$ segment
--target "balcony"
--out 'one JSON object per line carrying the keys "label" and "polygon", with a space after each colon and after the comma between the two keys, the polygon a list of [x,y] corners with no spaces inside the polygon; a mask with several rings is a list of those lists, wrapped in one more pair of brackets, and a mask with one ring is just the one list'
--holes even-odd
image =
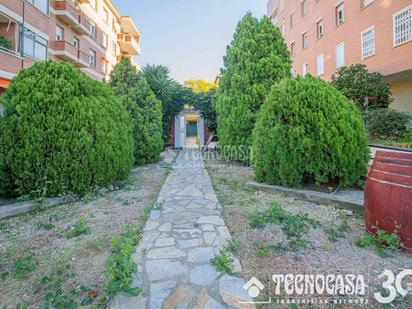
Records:
{"label": "balcony", "polygon": [[55,56],[67,62],[73,63],[75,65],[79,67],[87,67],[88,65],[88,56],[77,48],[68,42],[64,41],[53,41],[52,46],[55,52]]}
{"label": "balcony", "polygon": [[79,14],[78,21],[78,23],[74,25],[72,25],[72,28],[79,33],[83,35],[88,35],[90,34],[91,24],[86,16],[82,14]]}
{"label": "balcony", "polygon": [[272,17],[277,9],[278,8],[279,0],[269,0],[267,4],[267,15],[270,17]]}
{"label": "balcony", "polygon": [[73,2],[69,0],[56,0],[52,2],[53,9],[55,10],[55,15],[62,20],[67,24],[73,26],[77,26],[79,23],[80,12],[79,11],[75,6]]}
{"label": "balcony", "polygon": [[22,68],[22,63],[23,59],[19,56],[17,52],[7,49],[0,47],[0,70],[3,71],[10,73],[10,77],[11,77],[18,74]]}
{"label": "balcony", "polygon": [[140,55],[141,53],[140,44],[136,38],[130,34],[120,33],[122,34],[118,34],[118,40],[120,47],[121,51],[130,55]]}

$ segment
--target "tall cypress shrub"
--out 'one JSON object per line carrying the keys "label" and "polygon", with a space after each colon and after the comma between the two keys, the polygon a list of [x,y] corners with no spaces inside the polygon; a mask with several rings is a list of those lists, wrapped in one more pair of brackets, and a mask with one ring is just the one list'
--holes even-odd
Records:
{"label": "tall cypress shrub", "polygon": [[6,113],[0,120],[0,155],[3,154],[2,171],[4,181],[2,181],[3,190],[10,194],[29,194],[37,196],[52,196],[65,193],[85,194],[97,186],[107,186],[115,181],[127,178],[133,161],[133,144],[130,119],[126,111],[107,86],[91,79],[72,65],[65,63],[48,62],[37,63],[28,69],[24,70],[14,79],[2,98]]}
{"label": "tall cypress shrub", "polygon": [[243,161],[248,161],[248,156],[245,152],[252,143],[252,133],[258,112],[273,84],[286,77],[290,77],[291,71],[291,63],[290,56],[280,30],[272,24],[267,17],[259,20],[248,13],[238,24],[233,40],[227,50],[222,71],[222,76],[217,94],[216,104],[217,118],[217,128],[220,145],[224,152],[230,151],[234,158]]}
{"label": "tall cypress shrub", "polygon": [[139,74],[129,59],[124,57],[115,67],[111,75],[110,85],[114,92],[120,99],[126,108],[132,120],[134,144],[134,153],[135,163],[139,165],[156,162],[160,159],[160,154],[163,148],[162,131],[162,104],[156,97],[144,77]]}

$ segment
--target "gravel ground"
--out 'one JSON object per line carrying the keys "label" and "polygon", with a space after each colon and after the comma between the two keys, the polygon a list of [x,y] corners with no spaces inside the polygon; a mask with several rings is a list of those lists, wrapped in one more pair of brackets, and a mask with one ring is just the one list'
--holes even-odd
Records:
{"label": "gravel ground", "polygon": [[[383,259],[378,256],[373,248],[359,248],[354,245],[355,240],[365,235],[363,217],[358,214],[328,206],[299,201],[276,194],[258,191],[252,191],[245,189],[245,184],[254,178],[253,172],[249,167],[224,163],[215,158],[205,158],[206,165],[210,175],[219,200],[223,207],[224,217],[233,238],[239,245],[236,255],[240,258],[243,268],[242,276],[247,280],[254,276],[261,280],[272,292],[275,284],[270,279],[272,274],[302,273],[321,274],[338,273],[364,275],[369,287],[369,305],[344,305],[336,307],[330,304],[325,305],[313,305],[309,308],[412,308],[412,300],[411,293],[405,298],[398,297],[396,301],[386,307],[374,302],[372,293],[378,290],[377,276],[386,269],[392,270],[396,274],[401,270],[412,267],[412,256],[402,253],[397,253],[392,257]],[[321,227],[315,229],[311,228],[305,237],[309,244],[309,248],[290,251],[286,249],[268,250],[269,246],[275,245],[280,241],[287,241],[286,237],[279,224],[271,224],[259,229],[250,228],[251,212],[255,209],[262,211],[278,201],[283,209],[294,214],[308,214],[310,218],[321,221]],[[337,229],[345,217],[350,228],[337,242],[329,242],[326,230],[330,227]],[[291,308],[290,305],[274,305],[274,299],[270,305],[257,305],[262,308]],[[268,293],[263,293],[261,301],[267,300]]]}
{"label": "gravel ground", "polygon": [[[74,288],[79,292],[73,296],[77,302],[81,302],[89,291],[98,292],[96,302],[104,289],[107,279],[104,273],[104,264],[109,254],[111,240],[112,236],[121,234],[125,225],[130,224],[141,224],[141,215],[145,207],[153,205],[169,170],[169,164],[159,163],[133,169],[129,178],[123,185],[121,189],[110,191],[100,191],[76,203],[63,205],[50,209],[39,211],[0,221],[0,308],[43,308],[46,293],[45,284],[40,281],[47,276],[51,278],[62,277],[64,294]],[[25,279],[18,279],[15,263],[17,259],[23,259],[31,255],[36,266],[34,271],[28,272]],[[86,219],[87,225],[92,230],[89,235],[85,234],[71,239],[65,237],[68,230],[78,223],[80,219]],[[63,304],[61,308],[69,308]],[[64,274],[60,275],[63,268]]]}

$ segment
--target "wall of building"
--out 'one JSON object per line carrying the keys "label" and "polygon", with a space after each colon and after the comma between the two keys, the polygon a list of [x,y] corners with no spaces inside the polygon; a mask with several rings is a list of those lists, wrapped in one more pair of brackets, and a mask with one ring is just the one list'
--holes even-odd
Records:
{"label": "wall of building", "polygon": [[[321,0],[317,1],[305,0],[307,15],[301,16],[301,1],[292,1],[286,0],[284,10],[278,8],[277,25],[284,28],[284,37],[290,49],[291,42],[295,42],[294,69],[297,74],[302,74],[302,67],[304,63],[308,63],[308,72],[313,75],[317,75],[316,64],[317,56],[323,54],[324,58],[324,73],[322,78],[329,80],[332,74],[336,71],[335,50],[337,45],[344,43],[345,57],[345,64],[360,63],[366,64],[371,71],[377,71],[385,75],[389,75],[412,68],[412,42],[393,48],[393,14],[412,4],[411,0],[399,0],[395,1],[385,0],[376,0],[362,9],[360,0]],[[375,36],[376,48],[375,55],[363,60],[361,56],[361,32],[373,26],[375,27]],[[344,12],[345,18],[344,23],[338,26],[336,24],[336,8],[340,3],[344,3]],[[323,20],[324,34],[322,38],[317,39],[317,24],[318,20]],[[308,48],[304,49],[302,45],[302,35],[305,31],[308,35]],[[294,27],[290,26],[290,17],[294,12]]]}
{"label": "wall of building", "polygon": [[412,113],[412,80],[406,80],[408,81],[404,81],[391,84],[391,89],[393,93],[394,101],[391,105],[390,107],[402,111],[404,111]]}
{"label": "wall of building", "polygon": [[[110,0],[96,0],[97,6],[93,8],[90,3],[76,0],[50,0],[49,11],[44,11],[24,0],[0,0],[0,34],[10,38],[13,43],[13,50],[9,51],[0,50],[0,79],[2,89],[22,68],[27,68],[37,60],[26,56],[21,56],[18,46],[20,41],[20,24],[43,39],[47,40],[48,50],[47,58],[56,61],[70,61],[91,77],[97,80],[103,80],[108,78],[111,71],[123,54],[118,42],[118,34],[122,33],[121,22],[121,16]],[[75,11],[96,25],[96,37],[89,34],[79,33],[72,19],[76,20]],[[73,44],[73,37],[78,38],[82,59],[87,59],[81,63],[76,59],[63,55],[59,50],[67,51],[71,55],[78,53]],[[56,15],[56,10],[64,10],[71,3],[70,10],[72,18],[70,22]],[[96,67],[88,67],[90,50],[96,52]],[[58,42],[56,35],[57,25],[64,29],[64,38]],[[106,42],[102,41],[105,32],[107,38]],[[9,28],[8,20],[12,21]],[[64,20],[74,25],[67,24]]]}

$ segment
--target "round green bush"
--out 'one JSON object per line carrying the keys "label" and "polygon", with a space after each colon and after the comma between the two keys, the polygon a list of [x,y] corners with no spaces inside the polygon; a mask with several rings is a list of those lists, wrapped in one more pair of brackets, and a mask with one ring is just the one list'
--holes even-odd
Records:
{"label": "round green bush", "polygon": [[389,136],[400,136],[406,132],[407,126],[411,119],[411,115],[407,113],[398,111],[393,109],[385,108],[372,108],[364,111],[363,116],[368,133],[372,136],[378,135]]}
{"label": "round green bush", "polygon": [[38,196],[52,196],[69,193],[82,195],[99,186],[107,186],[115,181],[125,179],[133,163],[133,143],[130,119],[125,109],[106,85],[92,80],[73,66],[66,63],[57,63],[48,61],[38,63],[28,69],[22,71],[13,81],[2,98],[5,108],[5,114],[1,121],[0,139],[2,140],[0,153],[4,153],[3,171],[8,185],[4,190],[10,194],[28,194]]}
{"label": "round green bush", "polygon": [[313,181],[319,184],[334,181],[340,181],[343,186],[348,186],[356,182],[361,176],[366,174],[369,153],[367,135],[361,115],[356,106],[330,85],[320,79],[309,76],[305,78],[288,79],[274,86],[259,113],[253,134],[252,161],[257,180],[261,182],[290,186],[298,186],[304,183]]}

